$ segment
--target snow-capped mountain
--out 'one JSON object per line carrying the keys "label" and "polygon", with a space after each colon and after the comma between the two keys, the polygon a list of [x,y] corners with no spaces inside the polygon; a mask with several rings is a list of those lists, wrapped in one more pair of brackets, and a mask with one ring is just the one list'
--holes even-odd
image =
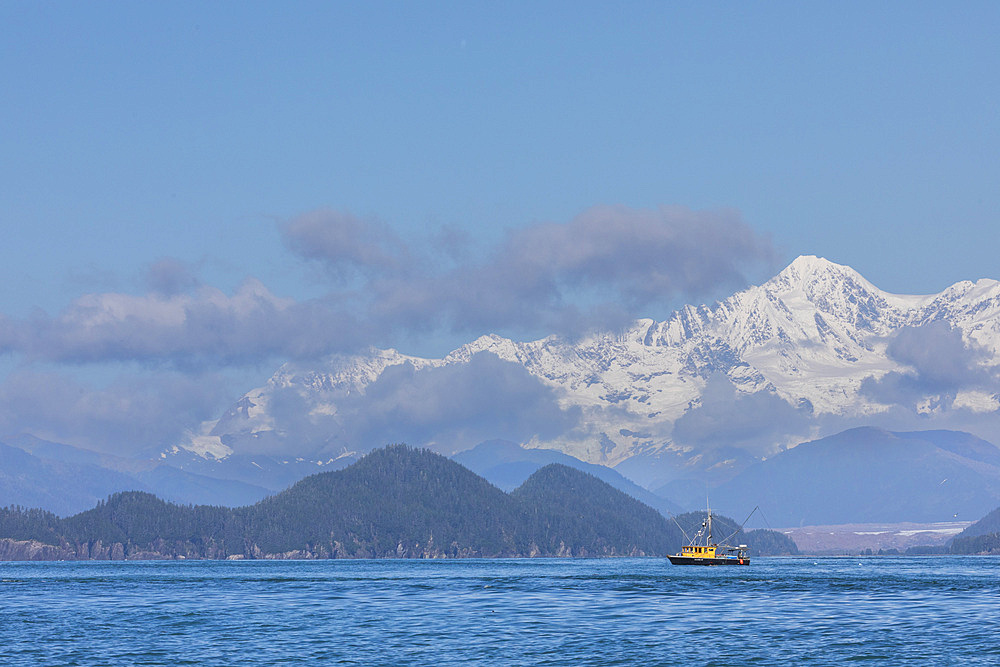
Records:
{"label": "snow-capped mountain", "polygon": [[[366,450],[386,443],[344,441],[345,424],[365,410],[365,393],[390,369],[409,363],[415,372],[469,365],[476,354],[489,353],[522,369],[555,396],[560,407],[576,416],[572,425],[558,434],[525,434],[525,446],[559,449],[585,461],[614,465],[638,455],[682,453],[689,459],[699,455],[697,448],[674,437],[676,423],[709,401],[705,393],[713,382],[738,396],[754,396],[785,406],[804,418],[875,415],[889,409],[862,388],[889,374],[914,371],[889,353],[890,341],[903,328],[942,323],[959,331],[967,346],[979,350],[978,362],[987,368],[1000,350],[1000,285],[997,281],[959,282],[937,295],[914,296],[890,294],[878,289],[851,268],[816,257],[803,255],[765,284],[748,288],[713,306],[686,306],[665,321],[637,320],[626,331],[593,335],[574,342],[555,337],[520,343],[494,335],[483,336],[440,359],[413,358],[391,350],[372,350],[368,355],[334,356],[319,368],[284,364],[264,386],[250,391],[219,420],[205,424],[178,448],[219,460],[234,453],[279,452],[290,457],[332,458],[353,450]],[[957,391],[948,404],[974,411],[995,412],[1000,406],[996,388],[978,386]],[[463,446],[432,438],[410,444],[435,446],[449,454]],[[774,447],[802,442],[802,432],[771,442]]]}

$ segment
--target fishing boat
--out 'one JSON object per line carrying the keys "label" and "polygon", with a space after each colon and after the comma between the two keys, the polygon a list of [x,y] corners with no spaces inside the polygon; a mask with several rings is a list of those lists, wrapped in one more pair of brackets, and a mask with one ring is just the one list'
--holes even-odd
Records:
{"label": "fishing boat", "polygon": [[749,565],[750,561],[747,545],[731,546],[714,542],[712,530],[712,512],[708,508],[705,519],[700,529],[687,545],[683,545],[680,553],[667,556],[671,563],[675,565],[702,565],[706,566],[725,565]]}

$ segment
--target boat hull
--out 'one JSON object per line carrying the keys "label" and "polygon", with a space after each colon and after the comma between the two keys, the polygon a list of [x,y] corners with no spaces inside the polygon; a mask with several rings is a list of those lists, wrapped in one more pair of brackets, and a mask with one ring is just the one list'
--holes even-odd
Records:
{"label": "boat hull", "polygon": [[677,555],[667,555],[670,562],[675,565],[698,565],[707,566],[730,565],[749,565],[750,559],[745,557],[741,558],[730,557],[722,558],[705,558]]}

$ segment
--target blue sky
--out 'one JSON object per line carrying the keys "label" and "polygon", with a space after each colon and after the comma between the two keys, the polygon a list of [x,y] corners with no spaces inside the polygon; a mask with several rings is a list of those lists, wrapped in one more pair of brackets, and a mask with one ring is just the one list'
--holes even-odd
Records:
{"label": "blue sky", "polygon": [[[961,279],[998,278],[996,210],[1000,210],[1000,57],[997,3],[448,3],[61,3],[0,1],[0,316],[5,395],[53,397],[52,386],[69,383],[81,414],[105,411],[114,424],[113,401],[139,395],[154,403],[176,394],[188,418],[209,416],[291,356],[308,356],[373,343],[431,355],[494,329],[522,338],[639,315],[663,319],[679,303],[711,300],[765,278],[799,254],[816,254],[854,267],[883,290],[931,294]],[[659,230],[689,230],[693,224],[705,233],[684,238],[691,266],[643,279],[663,265],[651,251],[670,253]],[[598,228],[602,214],[635,231],[630,242],[606,243]],[[180,335],[161,324],[186,307],[205,315]],[[555,252],[582,238],[601,249],[578,255]],[[56,410],[33,403],[18,410],[42,422]],[[28,419],[0,414],[0,430],[23,427]],[[493,284],[515,277],[526,282],[498,293]],[[473,299],[459,291],[470,282],[483,288]],[[447,303],[420,309],[436,293]]]}

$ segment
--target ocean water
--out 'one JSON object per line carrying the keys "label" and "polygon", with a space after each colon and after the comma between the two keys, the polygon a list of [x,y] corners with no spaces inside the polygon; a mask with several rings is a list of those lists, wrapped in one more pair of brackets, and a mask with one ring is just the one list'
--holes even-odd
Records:
{"label": "ocean water", "polygon": [[376,561],[121,562],[0,563],[0,665],[635,665],[942,664],[1000,664],[1000,558],[984,557],[876,558],[756,558],[750,567],[709,568],[672,566],[664,559]]}

